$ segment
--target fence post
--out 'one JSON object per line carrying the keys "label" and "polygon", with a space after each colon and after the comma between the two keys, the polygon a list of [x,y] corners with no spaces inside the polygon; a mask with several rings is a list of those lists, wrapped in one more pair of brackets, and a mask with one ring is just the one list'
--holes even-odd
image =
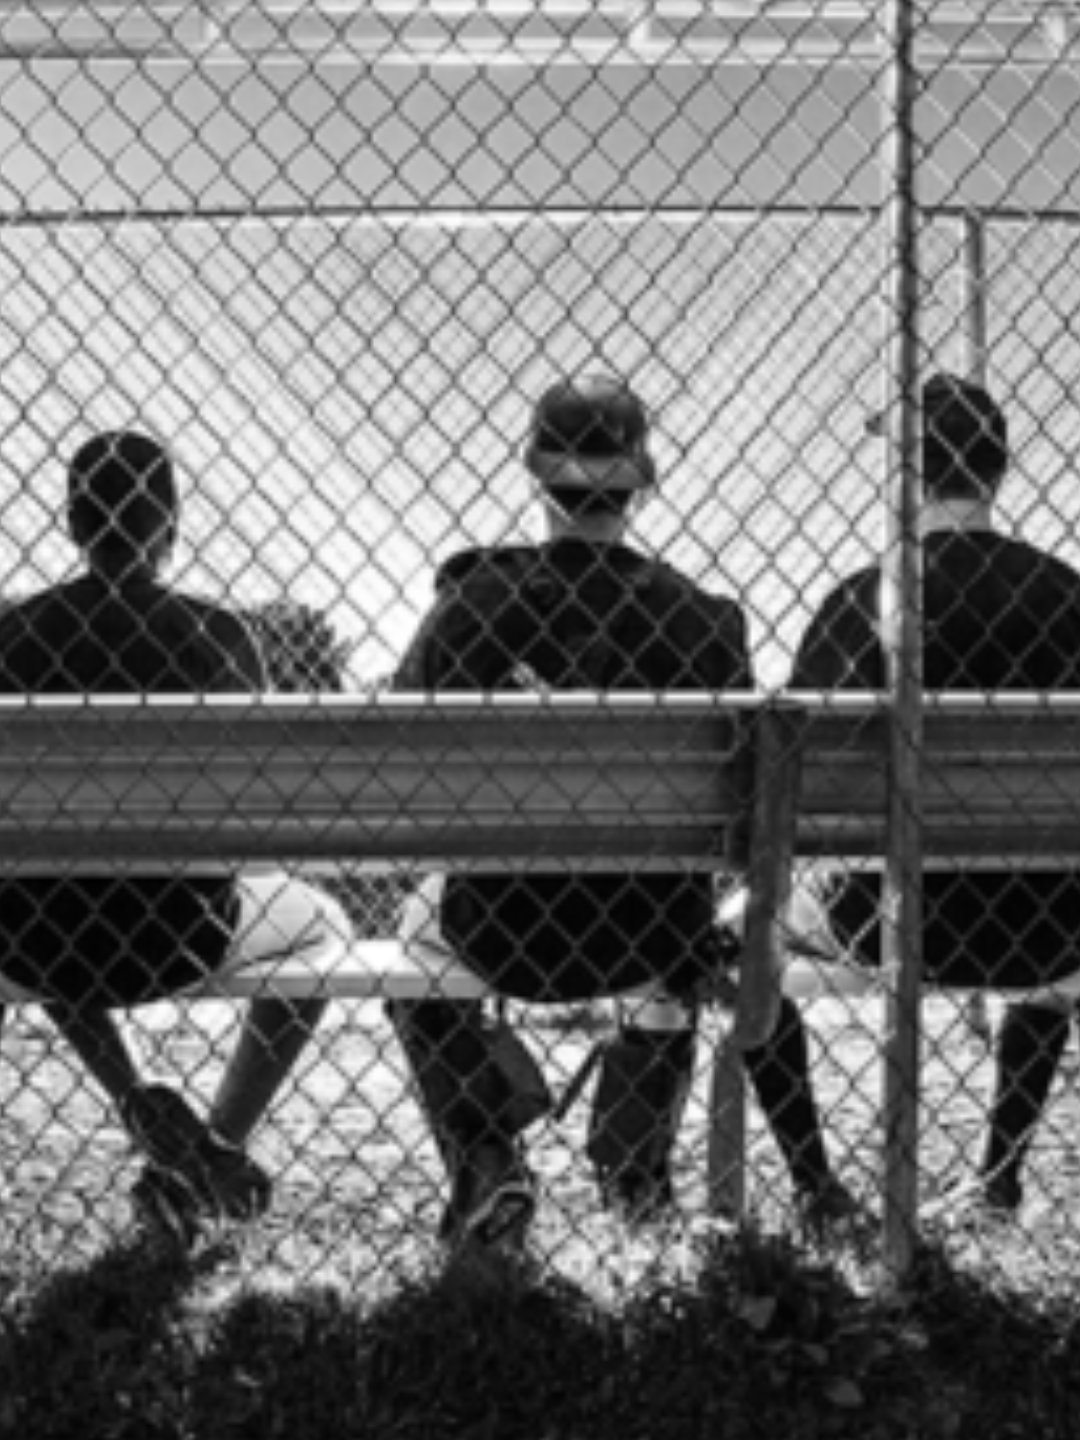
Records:
{"label": "fence post", "polygon": [[[987,289],[985,240],[985,221],[978,211],[965,211],[961,217],[961,316],[964,370],[968,378],[980,385],[986,385],[988,365]],[[984,1044],[991,1042],[993,1029],[985,990],[971,991],[964,1001],[964,1018],[970,1032]]]}
{"label": "fence post", "polygon": [[961,216],[962,260],[961,280],[962,284],[961,304],[963,333],[964,365],[968,378],[981,385],[986,384],[988,352],[987,291],[985,240],[985,221],[978,212],[967,211]]}
{"label": "fence post", "polygon": [[802,760],[804,713],[791,703],[766,705],[754,719],[754,810],[749,835],[748,879],[749,899],[745,921],[740,979],[733,1025],[718,1041],[713,1064],[708,1116],[707,1184],[710,1213],[739,1219],[745,1210],[747,1117],[744,1054],[769,1040],[779,1021],[784,963],[782,931],[790,897]]}
{"label": "fence post", "polygon": [[903,1279],[913,1260],[917,1224],[921,943],[920,769],[922,736],[920,496],[918,211],[916,194],[915,111],[918,78],[915,66],[916,8],[911,0],[895,0],[886,7],[885,23],[888,63],[883,66],[883,157],[885,185],[889,406],[885,478],[887,539],[883,576],[882,624],[888,674],[890,711],[888,835],[884,882],[883,938],[886,973],[884,1072],[883,1252],[886,1269],[894,1283]]}

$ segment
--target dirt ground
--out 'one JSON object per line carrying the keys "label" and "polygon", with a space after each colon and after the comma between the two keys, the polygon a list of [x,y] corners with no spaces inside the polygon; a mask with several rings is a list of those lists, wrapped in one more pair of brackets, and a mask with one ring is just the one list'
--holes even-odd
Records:
{"label": "dirt ground", "polygon": [[[335,1005],[255,1144],[258,1157],[277,1178],[273,1211],[244,1242],[245,1266],[273,1285],[322,1278],[375,1294],[431,1259],[440,1200],[441,1166],[408,1089],[396,1044],[377,1004]],[[0,1260],[9,1279],[89,1257],[130,1225],[127,1192],[137,1168],[122,1129],[78,1073],[41,1013],[27,1009],[9,1020],[0,1060]],[[845,1180],[876,1208],[881,1158],[880,1005],[820,1001],[807,1011],[815,1050],[814,1071],[832,1155]],[[986,1043],[971,1031],[952,1000],[931,998],[925,1006],[922,1151],[922,1200],[932,1207],[949,1185],[971,1178],[981,1142],[993,1072]],[[579,1280],[604,1226],[583,1152],[589,1090],[563,1121],[534,1129],[530,1158],[543,1186],[544,1202],[534,1242],[538,1254]],[[1080,1174],[1075,1056],[1071,1052],[1030,1162],[1021,1243],[1046,1256],[1080,1249]],[[204,1003],[184,1010],[167,1004],[145,1008],[126,1023],[148,1074],[186,1083],[197,1100],[208,1100],[235,1028],[237,1012],[232,1006]],[[715,1020],[706,1027],[695,1088],[680,1140],[677,1183],[685,1215],[705,1218],[707,1063],[718,1033]],[[767,1228],[791,1223],[788,1186],[773,1143],[751,1106],[747,1148],[747,1201]],[[597,1038],[589,1027],[557,1024],[537,1012],[521,1018],[556,1090],[564,1086]]]}

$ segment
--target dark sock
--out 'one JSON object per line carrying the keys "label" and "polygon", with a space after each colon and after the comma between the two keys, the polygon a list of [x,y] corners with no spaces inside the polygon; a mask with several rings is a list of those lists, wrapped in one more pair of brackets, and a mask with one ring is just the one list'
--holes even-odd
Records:
{"label": "dark sock", "polygon": [[997,1084],[986,1149],[980,1173],[1014,1202],[1019,1199],[1020,1171],[1032,1137],[1044,1109],[1069,1034],[1070,1014],[1025,1002],[1008,1006],[1000,1029],[997,1046]]}
{"label": "dark sock", "polygon": [[800,1011],[791,998],[783,997],[777,1029],[765,1045],[745,1053],[744,1062],[759,1101],[787,1164],[794,1184],[800,1191],[817,1189],[830,1178],[831,1172],[823,1140],[817,1108],[810,1080],[807,1035]]}
{"label": "dark sock", "polygon": [[490,1031],[478,1002],[435,1000],[390,1002],[386,1007],[413,1069],[428,1116],[436,1132],[456,1153],[482,1143],[508,1150],[512,1149],[512,1130],[508,1119],[514,1095],[493,1055]]}
{"label": "dark sock", "polygon": [[601,1178],[601,1183],[636,1184],[644,1180],[670,1184],[671,1157],[692,1076],[696,1037],[695,1031],[653,1032],[626,1025],[605,1048],[594,1097],[586,1149]]}

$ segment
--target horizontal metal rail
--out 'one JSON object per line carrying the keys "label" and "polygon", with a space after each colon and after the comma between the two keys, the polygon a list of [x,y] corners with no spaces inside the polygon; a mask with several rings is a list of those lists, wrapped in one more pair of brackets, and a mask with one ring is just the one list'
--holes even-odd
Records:
{"label": "horizontal metal rail", "polygon": [[[91,701],[0,699],[0,867],[39,868],[45,861],[77,864],[281,860],[305,862],[456,864],[495,868],[691,864],[723,867],[743,861],[754,785],[755,721],[765,708],[784,714],[802,768],[794,848],[800,856],[878,857],[885,853],[889,710],[884,697],[873,694],[798,694],[787,697],[684,695],[439,696],[383,695]],[[928,696],[921,770],[924,854],[929,858],[1080,857],[1080,695]]]}
{"label": "horizontal metal rail", "polygon": [[366,699],[339,697],[129,701],[0,701],[0,867],[30,869],[63,861],[75,864],[283,860],[406,861],[556,869],[593,862],[608,868],[688,862],[719,866],[735,863],[743,847],[753,782],[750,731],[759,704],[699,697],[660,702],[646,698],[416,697],[384,696]]}
{"label": "horizontal metal rail", "polygon": [[[73,7],[68,0],[36,0],[32,3],[0,2],[0,57],[62,60],[68,57],[225,65],[301,58],[311,64],[372,63],[384,65],[562,65],[566,64],[699,65],[721,62],[755,65],[880,65],[886,36],[873,4],[834,0],[830,3],[748,3],[744,0],[488,0],[369,0],[363,6],[334,0],[211,0],[198,6],[155,0],[103,0]],[[1061,4],[975,3],[944,0],[925,13],[917,32],[919,59],[971,68],[1040,67],[1069,61],[1079,28],[1072,8]]]}
{"label": "horizontal metal rail", "polygon": [[[61,225],[66,229],[82,227],[116,227],[128,230],[165,224],[278,226],[284,228],[295,224],[398,229],[467,229],[489,226],[509,229],[530,226],[572,227],[595,224],[632,226],[660,222],[671,226],[722,225],[755,225],[766,221],[807,226],[825,221],[860,223],[869,227],[880,222],[882,208],[835,202],[766,204],[752,207],[711,203],[697,207],[659,202],[651,206],[608,204],[574,207],[560,206],[540,211],[533,207],[496,206],[464,211],[459,206],[434,204],[418,200],[416,206],[366,204],[355,206],[330,205],[313,209],[311,204],[220,206],[189,208],[150,207],[136,210],[93,206],[75,211],[36,208],[0,213],[5,229]],[[959,220],[975,215],[988,226],[1040,224],[1080,226],[1080,209],[1070,210],[1057,206],[986,206],[929,204],[920,208],[926,222]]]}
{"label": "horizontal metal rail", "polygon": [[[928,696],[925,702],[920,779],[923,855],[928,864],[935,859],[985,862],[1004,857],[1014,860],[1080,859],[1080,695],[1013,694]],[[883,698],[872,695],[798,695],[804,718],[802,776],[796,849],[801,856],[879,857],[885,853],[888,774],[888,712]]]}

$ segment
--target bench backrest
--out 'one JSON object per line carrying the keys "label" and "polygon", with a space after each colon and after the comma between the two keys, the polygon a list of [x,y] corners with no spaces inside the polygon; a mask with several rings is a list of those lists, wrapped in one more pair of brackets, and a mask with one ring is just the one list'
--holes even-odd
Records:
{"label": "bench backrest", "polygon": [[363,699],[334,696],[272,698],[57,701],[0,700],[0,862],[34,866],[49,861],[328,859],[359,861],[557,866],[568,860],[619,867],[664,860],[721,866],[744,857],[754,782],[754,734],[760,703],[687,696],[661,702],[625,697],[413,697],[394,695]]}
{"label": "bench backrest", "polygon": [[[921,849],[924,858],[1009,858],[1080,857],[1080,695],[996,694],[927,696],[921,720],[921,768],[919,792]],[[797,695],[802,717],[802,778],[795,850],[803,856],[871,857],[885,854],[889,771],[889,712],[887,702],[877,695]]]}

